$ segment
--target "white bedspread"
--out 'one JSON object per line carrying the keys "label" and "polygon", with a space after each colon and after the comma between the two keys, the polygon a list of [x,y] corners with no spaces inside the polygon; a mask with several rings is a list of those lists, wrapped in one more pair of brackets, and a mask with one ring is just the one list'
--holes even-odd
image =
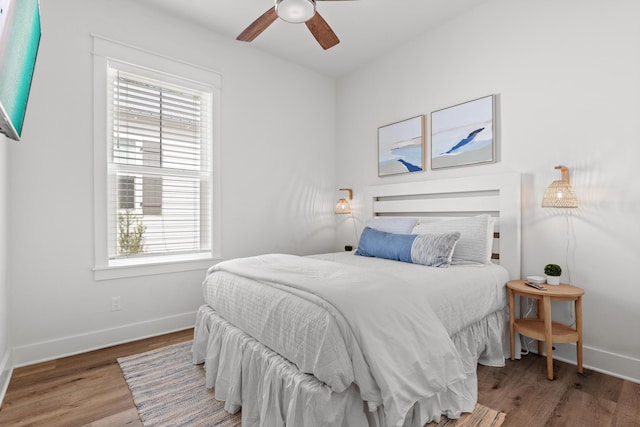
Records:
{"label": "white bedspread", "polygon": [[[355,341],[348,328],[342,335],[339,320],[343,318],[334,316],[322,307],[327,304],[320,297],[292,288],[285,289],[275,284],[268,286],[250,279],[223,271],[218,271],[214,274],[208,275],[203,285],[206,303],[223,318],[263,344],[294,363],[301,372],[312,374],[337,392],[345,391],[355,380],[356,376],[352,363],[349,348]],[[363,388],[372,391],[362,398],[375,402],[382,400],[367,367],[367,372],[360,372],[358,376]],[[364,385],[368,377],[371,384],[368,388]],[[298,294],[298,298],[292,297],[291,293]],[[358,349],[355,354],[362,354]]]}
{"label": "white bedspread", "polygon": [[383,259],[357,256],[350,252],[337,252],[310,256],[310,257],[360,267],[372,271],[387,272],[428,295],[430,305],[447,330],[450,336],[475,323],[489,314],[504,309],[507,305],[506,283],[509,279],[507,270],[497,264],[481,265],[458,265],[447,268],[438,268]]}
{"label": "white bedspread", "polygon": [[[205,297],[208,303],[226,319],[225,310],[232,316],[234,311],[229,298],[216,299],[218,285],[210,286],[217,282],[226,293],[240,292],[236,286],[230,284],[229,275],[240,276],[269,285],[261,287],[274,292],[285,289],[301,297],[293,300],[303,300],[306,308],[313,306],[320,307],[334,319],[334,326],[322,329],[329,334],[341,333],[339,338],[334,336],[324,341],[333,345],[341,340],[352,362],[354,381],[359,385],[363,398],[377,404],[376,396],[381,394],[386,420],[389,425],[401,426],[407,413],[417,401],[441,392],[465,379],[462,363],[447,331],[431,308],[428,294],[418,286],[408,283],[397,276],[350,265],[342,265],[329,261],[285,255],[267,255],[224,262],[210,268],[205,284]],[[280,295],[268,315],[279,316],[278,304],[291,305],[288,298]],[[327,316],[317,315],[322,322],[332,322]],[[275,322],[263,319],[263,324]]]}

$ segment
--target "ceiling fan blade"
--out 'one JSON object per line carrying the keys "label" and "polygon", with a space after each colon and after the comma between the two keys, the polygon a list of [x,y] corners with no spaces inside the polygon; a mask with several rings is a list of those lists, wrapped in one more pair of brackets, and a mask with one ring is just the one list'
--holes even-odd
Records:
{"label": "ceiling fan blade", "polygon": [[317,11],[316,11],[315,15],[305,23],[312,34],[321,46],[322,48],[326,50],[338,44],[340,41],[336,35],[327,23]]}
{"label": "ceiling fan blade", "polygon": [[277,18],[275,7],[274,6],[268,10],[247,27],[236,39],[240,41],[251,42],[272,24]]}

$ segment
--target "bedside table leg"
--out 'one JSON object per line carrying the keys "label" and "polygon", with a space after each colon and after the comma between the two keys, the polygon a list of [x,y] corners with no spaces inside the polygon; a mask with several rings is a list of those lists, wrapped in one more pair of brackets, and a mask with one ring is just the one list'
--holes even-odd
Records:
{"label": "bedside table leg", "polygon": [[551,298],[545,295],[543,298],[544,317],[545,339],[546,346],[547,370],[547,377],[549,380],[553,380],[553,358],[552,351],[553,353],[552,336],[552,327],[551,304]]}
{"label": "bedside table leg", "polygon": [[510,320],[509,324],[510,330],[510,360],[514,361],[515,357],[515,330],[514,326],[515,318],[515,296],[513,290],[509,289],[508,290],[509,306],[510,316]]}
{"label": "bedside table leg", "polygon": [[578,296],[575,302],[576,326],[576,330],[578,335],[578,339],[576,344],[577,352],[577,363],[578,373],[583,373],[583,360],[582,337],[582,309],[581,296]]}
{"label": "bedside table leg", "polygon": [[[544,317],[543,306],[541,298],[536,300],[537,308],[537,315],[538,319],[544,319]],[[542,356],[543,352],[543,342],[539,340],[537,344],[538,348],[538,355]]]}

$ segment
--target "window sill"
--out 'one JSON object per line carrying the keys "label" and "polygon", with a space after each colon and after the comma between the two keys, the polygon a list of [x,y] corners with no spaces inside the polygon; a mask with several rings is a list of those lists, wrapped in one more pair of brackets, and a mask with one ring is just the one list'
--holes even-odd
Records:
{"label": "window sill", "polygon": [[193,259],[157,258],[153,261],[149,259],[125,260],[112,260],[110,266],[97,266],[93,269],[94,273],[94,279],[97,281],[109,280],[132,277],[151,275],[172,273],[207,269],[221,259],[208,256],[198,259]]}

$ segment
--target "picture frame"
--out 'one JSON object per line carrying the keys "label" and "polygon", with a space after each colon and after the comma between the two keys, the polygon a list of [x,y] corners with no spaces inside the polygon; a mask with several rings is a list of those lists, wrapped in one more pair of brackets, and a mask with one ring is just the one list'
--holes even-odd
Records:
{"label": "picture frame", "polygon": [[425,117],[423,114],[400,121],[382,126],[378,128],[378,177],[406,173],[421,172],[425,170],[425,158],[424,151],[425,142],[424,133],[425,125]]}
{"label": "picture frame", "polygon": [[496,116],[496,95],[489,95],[484,97],[476,99],[435,111],[431,113],[431,170],[453,167],[492,163],[496,162]]}
{"label": "picture frame", "polygon": [[21,138],[26,111],[41,35],[39,4],[39,0],[0,0],[0,133],[4,134],[9,138],[17,141]]}

